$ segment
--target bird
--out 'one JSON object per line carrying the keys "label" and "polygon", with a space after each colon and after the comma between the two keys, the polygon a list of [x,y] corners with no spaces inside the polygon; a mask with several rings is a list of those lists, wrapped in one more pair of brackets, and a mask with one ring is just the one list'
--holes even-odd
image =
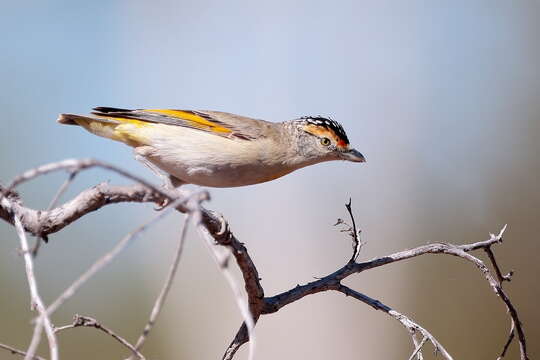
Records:
{"label": "bird", "polygon": [[133,147],[135,158],[146,165],[175,188],[187,184],[221,188],[245,186],[274,180],[301,168],[323,162],[337,160],[356,162],[366,162],[365,157],[350,145],[346,133],[341,124],[327,117],[317,116],[306,116],[282,122],[271,122],[219,111],[160,109],[125,109],[109,107],[97,107],[88,115],[60,114],[57,121],[62,124],[81,126],[93,134],[121,142]]}

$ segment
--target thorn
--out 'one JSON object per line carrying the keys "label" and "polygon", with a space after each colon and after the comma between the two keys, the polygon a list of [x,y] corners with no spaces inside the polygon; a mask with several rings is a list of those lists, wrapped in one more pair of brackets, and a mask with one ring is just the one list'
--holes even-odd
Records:
{"label": "thorn", "polygon": [[503,235],[505,232],[507,228],[507,225],[509,224],[505,224],[499,233],[498,238],[501,239],[502,239]]}
{"label": "thorn", "polygon": [[510,270],[508,273],[502,276],[504,280],[505,280],[510,282],[512,279],[513,274],[514,276],[514,270]]}

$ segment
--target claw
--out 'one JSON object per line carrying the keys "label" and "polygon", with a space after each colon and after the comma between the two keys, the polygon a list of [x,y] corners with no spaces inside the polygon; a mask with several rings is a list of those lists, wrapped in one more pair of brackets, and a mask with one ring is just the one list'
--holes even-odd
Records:
{"label": "claw", "polygon": [[229,233],[229,225],[227,221],[225,220],[224,216],[220,213],[215,213],[218,218],[219,218],[220,224],[221,224],[220,229],[216,234],[218,236],[222,236],[225,234]]}
{"label": "claw", "polygon": [[171,201],[168,199],[166,198],[161,201],[163,202],[158,203],[154,208],[155,211],[160,211],[167,207],[170,203]]}

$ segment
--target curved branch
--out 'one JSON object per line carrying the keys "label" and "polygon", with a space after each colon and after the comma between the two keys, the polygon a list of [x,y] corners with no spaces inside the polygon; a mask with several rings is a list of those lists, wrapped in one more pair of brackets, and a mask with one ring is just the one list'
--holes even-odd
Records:
{"label": "curved branch", "polygon": [[[58,231],[86,214],[112,203],[129,202],[151,202],[160,205],[165,201],[174,201],[178,196],[156,187],[111,165],[94,160],[69,160],[44,166],[31,170],[16,178],[10,187],[0,187],[0,217],[13,225],[16,218],[20,220],[25,230],[35,235],[44,237]],[[510,280],[511,273],[503,276],[490,247],[501,242],[505,227],[497,236],[493,235],[488,240],[464,245],[456,245],[444,243],[429,244],[360,263],[351,260],[344,266],[332,273],[320,279],[273,296],[265,297],[256,267],[243,244],[233,235],[223,217],[216,213],[199,207],[197,211],[199,221],[219,245],[226,247],[233,255],[242,274],[248,298],[248,305],[253,321],[250,326],[255,325],[260,316],[278,311],[283,307],[308,295],[330,290],[338,291],[356,298],[378,310],[384,311],[407,327],[413,336],[415,347],[412,357],[419,356],[422,345],[428,338],[447,359],[452,359],[441,345],[425,330],[408,318],[383,304],[341,284],[342,280],[353,274],[357,274],[377,267],[427,254],[446,254],[463,258],[473,263],[483,274],[492,289],[504,302],[512,321],[512,328],[501,358],[516,333],[520,344],[521,360],[528,360],[525,337],[517,311],[502,287],[502,282]],[[71,200],[53,209],[38,211],[25,207],[13,189],[16,185],[52,171],[67,170],[72,174],[95,165],[114,171],[138,182],[138,184],[129,186],[113,186],[103,183],[84,191]],[[237,350],[250,339],[245,321],[226,351],[223,359],[232,359]],[[496,277],[492,276],[490,271],[483,262],[468,253],[477,250],[485,250],[496,272]],[[184,204],[173,203],[179,212],[191,212]],[[413,333],[417,331],[422,334],[424,339],[420,343]]]}
{"label": "curved branch", "polygon": [[[59,231],[83,216],[100,209],[105,206],[111,204],[129,202],[145,203],[146,202],[158,204],[164,200],[161,195],[150,190],[144,186],[139,184],[127,186],[116,186],[105,183],[101,183],[80,193],[74,198],[60,206],[46,211],[35,210],[24,206],[21,201],[15,193],[5,195],[12,202],[12,211],[22,219],[25,230],[35,236],[46,236]],[[12,217],[3,205],[0,209],[0,217],[12,224]],[[0,192],[4,189],[0,185]]]}
{"label": "curved branch", "polygon": [[136,347],[131,344],[126,340],[108,328],[104,326],[95,319],[87,316],[82,316],[77,314],[74,317],[72,324],[56,328],[55,333],[69,329],[80,327],[92,327],[97,329],[112,337],[113,338],[132,352],[132,354],[141,360],[146,360],[146,358],[138,351]]}
{"label": "curved branch", "polygon": [[308,295],[329,290],[334,290],[342,280],[354,274],[396,262],[427,254],[447,254],[459,256],[455,250],[459,250],[464,253],[489,246],[502,241],[502,235],[488,239],[490,240],[464,245],[457,245],[441,243],[430,244],[421,246],[374,259],[369,261],[358,263],[348,263],[344,266],[336,271],[322,278],[304,285],[299,285],[294,288],[274,296],[265,298],[265,306],[262,314],[274,313],[284,306],[300,299]]}
{"label": "curved branch", "polygon": [[[145,182],[129,186],[113,186],[107,183],[102,183],[84,191],[71,200],[60,206],[43,211],[26,208],[13,188],[21,183],[50,172],[65,169],[71,174],[89,167],[98,166],[113,170],[132,179],[139,181],[139,179],[112,166],[90,159],[78,161],[69,160],[40,167],[26,172],[19,176],[6,188],[0,186],[0,196],[4,195],[13,205],[8,209],[0,205],[0,218],[12,223],[14,214],[18,214],[24,221],[25,231],[45,238],[50,234],[57,232],[86,214],[97,210],[109,204],[124,202],[150,202],[160,205],[166,200],[174,199],[174,195]],[[219,214],[199,206],[200,221],[217,243],[229,249],[236,261],[242,273],[248,298],[248,307],[254,324],[259,317],[264,304],[264,292],[260,282],[258,272],[244,245],[238,241],[232,233],[223,217]],[[186,205],[182,203],[175,207],[179,212],[188,212]],[[54,309],[62,302],[55,302],[49,311]],[[70,296],[72,292],[70,287],[67,297],[62,295],[62,300]],[[98,267],[102,268],[102,262],[98,261]],[[104,256],[109,259],[110,254]]]}
{"label": "curved branch", "polygon": [[[34,264],[24,229],[20,219],[17,215],[13,215],[13,219],[20,242],[25,265],[27,280],[30,292],[31,304],[31,308],[37,310],[39,314],[39,320],[34,329],[34,333],[32,339],[31,344],[25,356],[25,360],[29,360],[33,358],[37,349],[41,335],[41,329],[44,328],[49,344],[49,348],[51,360],[57,360],[59,357],[58,344],[49,315],[46,310],[44,303],[39,293],[34,271]],[[10,204],[6,199],[2,199],[2,203],[7,203],[8,207]]]}
{"label": "curved branch", "polygon": [[[380,301],[369,297],[344,285],[339,285],[335,290],[344,294],[352,297],[373,307],[374,309],[383,311],[404,325],[413,337],[417,331],[419,332],[432,343],[436,350],[442,354],[446,360],[453,360],[453,359],[443,346],[438,342],[432,334],[405,315],[401,314],[380,302]],[[420,351],[421,346],[418,347],[410,358]]]}

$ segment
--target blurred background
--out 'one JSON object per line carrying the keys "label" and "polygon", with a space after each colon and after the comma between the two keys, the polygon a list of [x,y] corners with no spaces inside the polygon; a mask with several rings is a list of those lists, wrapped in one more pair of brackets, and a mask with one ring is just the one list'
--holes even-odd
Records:
{"label": "blurred background", "polygon": [[[540,317],[536,300],[540,297],[538,247],[540,204],[539,178],[540,92],[540,4],[535,1],[295,1],[49,1],[3,2],[0,17],[0,104],[2,111],[0,138],[0,182],[6,183],[27,168],[67,158],[93,157],[116,164],[158,183],[149,171],[134,160],[128,147],[55,122],[59,112],[86,113],[93,107],[215,109],[279,122],[305,115],[329,115],[343,124],[353,145],[368,157],[367,164],[333,162],[310,167],[269,183],[235,189],[211,189],[210,208],[224,213],[237,237],[246,244],[257,266],[268,296],[333,272],[350,258],[350,239],[332,226],[338,217],[346,218],[345,204],[350,197],[365,245],[360,261],[431,242],[469,243],[484,240],[508,223],[505,243],[494,248],[503,271],[516,270],[513,282],[504,284],[524,323],[531,359],[539,356]],[[432,332],[456,359],[495,359],[505,342],[510,325],[503,305],[473,265],[449,256],[430,255],[349,277],[346,284],[410,316]],[[406,329],[386,315],[341,294],[327,292],[305,298],[259,321],[256,359],[407,358],[413,349]],[[191,231],[171,296],[143,351],[149,359],[219,359],[242,322],[230,291],[199,236]],[[144,325],[167,272],[182,225],[182,216],[175,214],[153,227],[92,280],[52,318],[56,325],[68,324],[76,313],[93,317],[134,343]],[[40,291],[48,303],[125,234],[156,213],[151,205],[123,204],[100,209],[51,237],[36,261]],[[32,316],[22,260],[18,255],[18,240],[13,228],[2,221],[0,225],[0,342],[25,349],[30,341]],[[90,328],[67,331],[59,336],[62,359],[121,359],[127,352],[112,339]],[[66,174],[45,177],[19,188],[26,205],[45,208]],[[111,173],[93,170],[80,175],[65,199],[98,182],[129,183]],[[512,345],[508,359],[517,359],[517,344]],[[0,351],[0,359],[13,359],[9,353]],[[236,358],[245,359],[248,352],[243,348]],[[45,345],[39,354],[48,356]]]}

